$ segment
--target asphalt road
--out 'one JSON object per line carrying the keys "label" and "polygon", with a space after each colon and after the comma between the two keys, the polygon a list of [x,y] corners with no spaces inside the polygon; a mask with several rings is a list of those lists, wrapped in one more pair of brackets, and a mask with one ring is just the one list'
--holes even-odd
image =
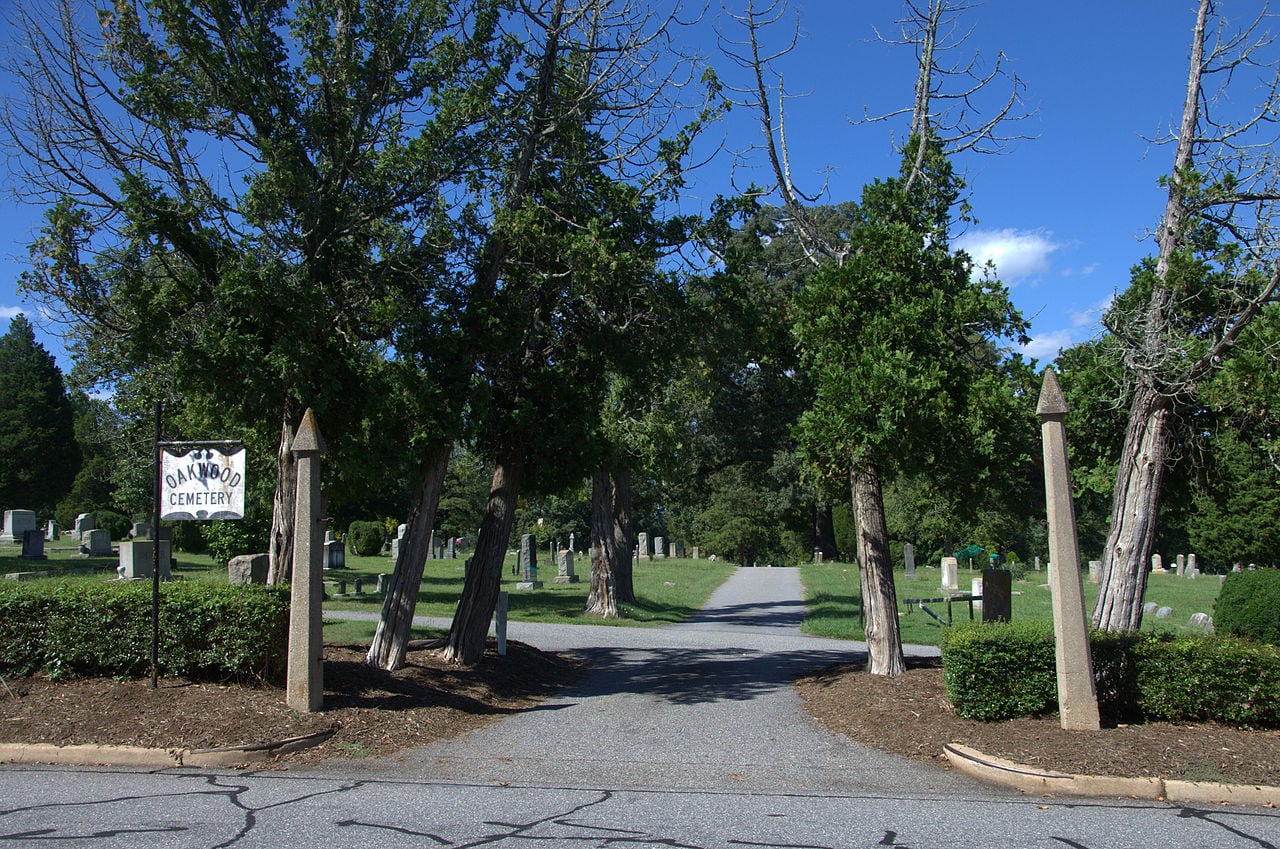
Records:
{"label": "asphalt road", "polygon": [[785,847],[821,849],[852,847],[1162,847],[1280,847],[1280,813],[1255,808],[1199,808],[1137,801],[1034,798],[870,749],[826,733],[805,715],[789,683],[798,671],[857,656],[864,646],[800,635],[800,589],[794,569],[739,570],[691,623],[659,629],[512,624],[509,636],[544,648],[582,652],[592,660],[592,672],[580,685],[539,707],[463,737],[384,758],[334,762],[309,770],[234,772],[174,769],[151,773],[110,768],[0,767],[0,846],[33,844],[66,847],[472,847]]}

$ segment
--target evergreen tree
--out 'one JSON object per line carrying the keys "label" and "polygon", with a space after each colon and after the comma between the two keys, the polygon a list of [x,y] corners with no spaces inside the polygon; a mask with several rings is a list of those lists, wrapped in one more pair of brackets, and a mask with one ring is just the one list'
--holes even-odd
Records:
{"label": "evergreen tree", "polygon": [[6,509],[29,509],[47,515],[68,491],[79,469],[81,460],[75,437],[73,408],[54,358],[37,342],[30,322],[21,314],[11,320],[9,330],[0,340],[0,504]]}

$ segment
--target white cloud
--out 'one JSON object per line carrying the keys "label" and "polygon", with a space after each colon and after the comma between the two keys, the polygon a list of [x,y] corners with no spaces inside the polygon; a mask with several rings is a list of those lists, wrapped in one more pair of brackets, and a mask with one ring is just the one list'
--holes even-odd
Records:
{"label": "white cloud", "polygon": [[1087,309],[1074,311],[1070,313],[1073,326],[1077,328],[1094,326],[1098,323],[1105,312],[1111,307],[1114,297],[1114,292]]}
{"label": "white cloud", "polygon": [[1075,343],[1071,329],[1063,329],[1037,335],[1027,344],[1021,347],[1022,354],[1030,358],[1034,358],[1042,362],[1050,361],[1056,358],[1062,348],[1069,347]]}
{"label": "white cloud", "polygon": [[1049,270],[1049,255],[1062,246],[1051,240],[1047,234],[1037,231],[1024,231],[1006,228],[997,230],[984,231],[980,230],[967,233],[956,240],[956,246],[968,252],[978,264],[994,263],[1001,280],[1010,285],[1022,280],[1042,274]]}
{"label": "white cloud", "polygon": [[25,308],[16,306],[6,306],[0,305],[0,319],[11,319],[20,314],[22,314],[26,311]]}

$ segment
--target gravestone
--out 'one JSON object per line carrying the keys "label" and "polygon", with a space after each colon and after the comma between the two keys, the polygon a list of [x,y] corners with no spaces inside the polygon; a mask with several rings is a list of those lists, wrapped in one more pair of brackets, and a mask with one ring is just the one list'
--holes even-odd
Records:
{"label": "gravestone", "polygon": [[653,555],[655,559],[661,559],[666,557],[666,542],[664,537],[659,536],[654,538],[653,546],[654,544]]}
{"label": "gravestone", "polygon": [[954,557],[943,557],[941,561],[941,589],[945,591],[958,591],[958,559]]}
{"label": "gravestone", "polygon": [[228,563],[228,583],[232,585],[239,585],[266,584],[269,565],[269,556],[264,553],[241,555],[231,558]]}
{"label": "gravestone", "polygon": [[638,560],[642,561],[646,561],[650,560],[649,536],[647,532],[640,532],[637,537]]}
{"label": "gravestone", "polygon": [[377,593],[384,594],[388,591],[390,575],[383,573],[379,573],[376,577],[376,585],[375,589]]}
{"label": "gravestone", "polygon": [[558,551],[556,583],[575,583],[579,582],[579,577],[575,574],[574,563],[574,555],[571,549]]}
{"label": "gravestone", "polygon": [[544,585],[538,580],[537,555],[537,547],[536,540],[532,534],[524,534],[521,538],[521,546],[519,558],[522,580],[516,584],[516,588],[524,590],[539,589]]}
{"label": "gravestone", "polygon": [[45,537],[47,541],[57,541],[60,536],[60,528],[56,520],[53,519],[49,519],[46,528]]}
{"label": "gravestone", "polygon": [[151,538],[150,527],[150,523],[143,521],[138,521],[133,523],[132,527],[129,533],[130,539],[139,538]]}
{"label": "gravestone", "polygon": [[447,559],[456,559],[456,540],[454,537],[450,537],[447,542],[447,548],[446,555]]}
{"label": "gravestone", "polygon": [[77,516],[74,526],[74,531],[78,538],[86,532],[95,528],[95,516],[91,513],[82,513]]}
{"label": "gravestone", "polygon": [[1100,584],[1102,561],[1092,560],[1089,563],[1089,581],[1093,584]]}
{"label": "gravestone", "polygon": [[1012,573],[1002,569],[989,569],[983,571],[982,590],[984,599],[982,607],[982,622],[1011,622]]}
{"label": "gravestone", "polygon": [[1040,572],[1041,568],[1041,559],[1038,555],[1034,559],[1035,566],[1035,570]]}
{"label": "gravestone", "polygon": [[326,530],[324,540],[325,544],[335,541],[336,538],[333,530]]}
{"label": "gravestone", "polygon": [[36,560],[45,560],[44,547],[44,537],[40,529],[28,529],[23,532],[21,558]]}
{"label": "gravestone", "polygon": [[1190,577],[1194,577],[1199,574],[1196,561],[1196,555],[1192,553],[1187,555],[1187,575]]}
{"label": "gravestone", "polygon": [[570,552],[575,551],[575,534],[570,532],[569,537],[569,548]]}
{"label": "gravestone", "polygon": [[82,533],[78,557],[85,557],[110,556],[112,552],[109,532],[105,529],[92,529]]}
{"label": "gravestone", "polygon": [[1176,574],[1180,576],[1184,575],[1185,569],[1185,556],[1182,554],[1178,554],[1176,558]]}
{"label": "gravestone", "polygon": [[25,531],[38,529],[34,512],[29,510],[6,510],[4,513],[3,530],[0,534],[0,543],[19,544],[23,542]]}
{"label": "gravestone", "polygon": [[1157,619],[1165,619],[1170,617],[1173,609],[1167,606],[1163,606],[1158,608],[1155,615]]}
{"label": "gravestone", "polygon": [[674,548],[673,556],[682,559],[685,557],[686,553],[685,545],[683,541],[679,541],[673,544]]}
{"label": "gravestone", "polygon": [[[121,579],[131,579],[150,578],[153,573],[155,553],[155,542],[151,540],[122,541],[119,545],[119,557],[117,573]],[[166,581],[170,579],[171,554],[171,545],[169,541],[161,540],[159,562],[161,579]],[[106,531],[95,531],[89,533],[106,533]]]}
{"label": "gravestone", "polygon": [[691,559],[695,560],[700,559],[700,549],[697,545],[691,548]]}
{"label": "gravestone", "polygon": [[907,543],[903,546],[905,566],[905,577],[912,580],[915,576],[915,560],[914,547],[912,543]]}
{"label": "gravestone", "polygon": [[1163,566],[1162,556],[1158,553],[1153,553],[1151,557],[1151,569],[1153,573],[1160,574],[1167,574],[1167,570]]}
{"label": "gravestone", "polygon": [[394,563],[398,561],[401,542],[401,538],[397,538],[391,541],[390,556],[393,562]]}
{"label": "gravestone", "polygon": [[1157,603],[1151,602],[1146,602],[1143,606],[1143,612],[1144,616],[1154,614],[1158,607]]}
{"label": "gravestone", "polygon": [[338,569],[345,568],[345,543],[339,540],[329,540],[324,543],[324,569]]}
{"label": "gravestone", "polygon": [[974,597],[973,604],[974,608],[980,611],[983,609],[983,602],[984,578],[971,578],[971,586],[970,595]]}
{"label": "gravestone", "polygon": [[1202,612],[1197,612],[1190,617],[1189,626],[1200,629],[1210,633],[1213,633],[1213,620],[1209,615]]}
{"label": "gravestone", "polygon": [[1238,562],[1233,565],[1232,572],[1235,573],[1243,573],[1243,565]]}

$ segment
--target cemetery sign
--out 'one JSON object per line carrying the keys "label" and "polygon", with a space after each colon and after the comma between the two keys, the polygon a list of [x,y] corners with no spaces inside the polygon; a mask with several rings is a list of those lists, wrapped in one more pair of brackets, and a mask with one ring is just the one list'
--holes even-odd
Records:
{"label": "cemetery sign", "polygon": [[211,443],[186,443],[177,445],[164,445],[161,453],[160,488],[161,520],[238,520],[243,518],[245,487],[245,449],[241,444]]}

